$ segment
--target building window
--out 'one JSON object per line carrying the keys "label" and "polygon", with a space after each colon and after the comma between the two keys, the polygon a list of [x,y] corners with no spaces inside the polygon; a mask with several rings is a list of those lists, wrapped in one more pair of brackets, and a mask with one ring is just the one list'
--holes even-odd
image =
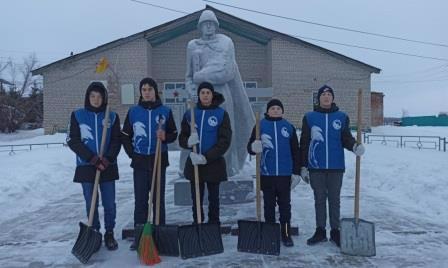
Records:
{"label": "building window", "polygon": [[245,88],[257,88],[257,82],[253,81],[244,81],[243,83]]}
{"label": "building window", "polygon": [[185,90],[185,83],[183,82],[165,82],[164,85],[164,90]]}
{"label": "building window", "polygon": [[134,85],[132,84],[125,84],[121,85],[121,104],[134,104],[135,97],[134,92]]}

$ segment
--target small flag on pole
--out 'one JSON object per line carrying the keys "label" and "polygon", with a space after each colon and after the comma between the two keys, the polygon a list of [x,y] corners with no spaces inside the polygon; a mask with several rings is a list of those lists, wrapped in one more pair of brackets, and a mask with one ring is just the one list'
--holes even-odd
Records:
{"label": "small flag on pole", "polygon": [[98,63],[97,63],[95,72],[99,74],[103,73],[109,66],[109,64],[108,60],[104,57],[102,57]]}

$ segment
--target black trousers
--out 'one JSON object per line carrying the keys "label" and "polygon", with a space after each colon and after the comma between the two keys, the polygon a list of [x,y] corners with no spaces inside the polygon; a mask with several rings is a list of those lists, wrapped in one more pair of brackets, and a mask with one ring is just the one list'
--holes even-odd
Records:
{"label": "black trousers", "polygon": [[[152,170],[139,169],[135,168],[134,171],[134,194],[135,198],[134,217],[134,225],[139,224],[143,224],[147,222],[148,213],[148,209],[149,191],[151,191],[152,174]],[[165,179],[166,167],[162,167],[161,170],[160,205],[160,224],[165,224]],[[153,208],[152,213],[154,222],[155,222],[156,206],[156,195],[154,190],[153,195]]]}
{"label": "black trousers", "polygon": [[[219,215],[220,213],[219,194],[219,190],[220,182],[213,183],[211,182],[199,182],[200,194],[200,202],[201,216],[202,222],[204,222],[203,201],[204,191],[205,185],[207,186],[208,196],[208,204],[209,202],[208,211],[208,223],[220,223]],[[192,207],[193,215],[194,222],[197,222],[196,203],[195,186],[194,181],[190,181],[191,191],[191,195],[193,203]]]}
{"label": "black trousers", "polygon": [[291,219],[291,192],[290,188],[291,184],[291,176],[261,176],[261,190],[263,191],[264,211],[264,217],[266,222],[275,223],[275,208],[278,203],[279,208],[280,220],[279,218],[281,224],[289,223]]}

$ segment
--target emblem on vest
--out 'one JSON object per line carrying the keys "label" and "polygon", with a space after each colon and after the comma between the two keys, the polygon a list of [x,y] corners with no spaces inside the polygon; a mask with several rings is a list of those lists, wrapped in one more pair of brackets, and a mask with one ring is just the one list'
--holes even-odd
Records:
{"label": "emblem on vest", "polygon": [[217,126],[218,122],[218,118],[217,120],[216,116],[212,116],[208,118],[208,122],[209,126],[213,127]]}
{"label": "emblem on vest", "polygon": [[341,125],[342,125],[341,121],[339,119],[335,119],[337,120],[334,120],[332,124],[334,129],[337,130],[341,129]]}
{"label": "emblem on vest", "polygon": [[164,115],[156,115],[155,120],[158,125],[159,121],[162,125],[165,123],[166,119]]}
{"label": "emblem on vest", "polygon": [[282,127],[281,132],[282,136],[286,138],[289,138],[290,135],[286,127]]}

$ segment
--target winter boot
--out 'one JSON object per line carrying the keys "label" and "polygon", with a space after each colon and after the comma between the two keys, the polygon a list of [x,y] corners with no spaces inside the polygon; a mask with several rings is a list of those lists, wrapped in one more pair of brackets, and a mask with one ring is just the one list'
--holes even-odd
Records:
{"label": "winter boot", "polygon": [[137,250],[139,243],[141,235],[143,230],[144,224],[136,224],[134,228],[134,240],[130,247],[130,250],[133,251]]}
{"label": "winter boot", "polygon": [[340,230],[338,229],[331,229],[330,234],[330,241],[334,242],[336,245],[336,246],[340,247]]}
{"label": "winter boot", "polygon": [[318,243],[327,241],[326,232],[325,228],[319,227],[317,227],[315,232],[313,236],[307,240],[307,244],[310,245],[314,245]]}
{"label": "winter boot", "polygon": [[294,246],[293,240],[292,240],[290,232],[290,223],[284,223],[282,224],[281,225],[281,235],[282,241],[285,247],[290,247]]}
{"label": "winter boot", "polygon": [[118,244],[114,237],[114,235],[113,231],[106,231],[105,235],[104,233],[104,238],[105,246],[106,246],[108,250],[116,250],[118,248]]}

